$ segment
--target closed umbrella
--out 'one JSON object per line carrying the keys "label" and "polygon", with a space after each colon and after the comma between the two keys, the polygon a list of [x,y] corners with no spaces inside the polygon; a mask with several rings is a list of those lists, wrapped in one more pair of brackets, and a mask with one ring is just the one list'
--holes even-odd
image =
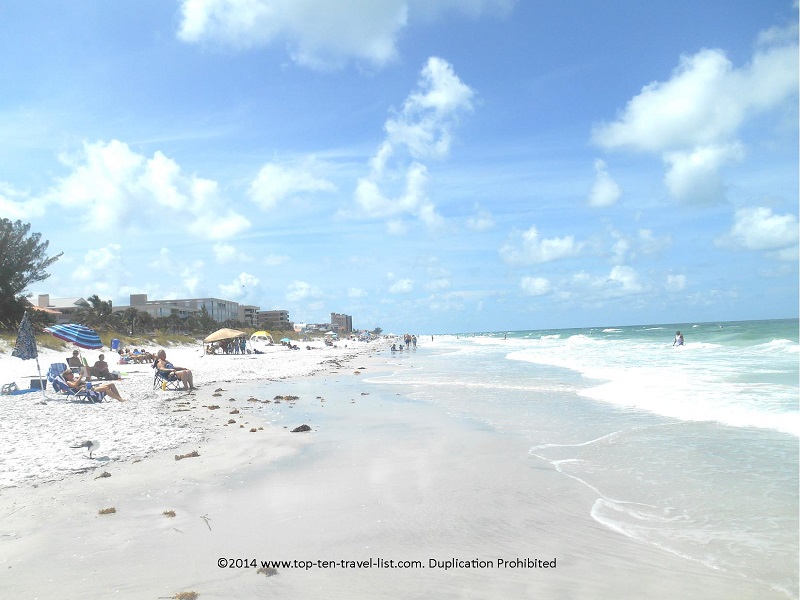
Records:
{"label": "closed umbrella", "polygon": [[43,400],[45,399],[44,386],[38,360],[38,350],[34,334],[27,311],[26,311],[21,322],[15,346],[11,356],[24,360],[35,359],[36,363]]}

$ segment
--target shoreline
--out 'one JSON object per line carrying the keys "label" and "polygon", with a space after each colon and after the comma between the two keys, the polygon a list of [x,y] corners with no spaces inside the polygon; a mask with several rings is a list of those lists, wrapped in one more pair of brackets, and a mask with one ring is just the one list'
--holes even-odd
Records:
{"label": "shoreline", "polygon": [[[426,597],[464,595],[475,598],[572,596],[586,598],[645,596],[656,598],[785,598],[731,574],[717,572],[618,535],[594,521],[590,513],[596,495],[529,455],[525,441],[500,435],[480,423],[455,418],[433,404],[409,399],[404,386],[381,386],[368,378],[396,368],[395,359],[384,354],[355,355],[357,361],[297,378],[203,384],[195,402],[207,425],[205,438],[150,455],[145,460],[109,463],[110,477],[98,477],[100,469],[43,484],[0,490],[0,567],[5,571],[3,587],[14,597],[172,597],[179,592],[196,591],[201,599],[258,597],[268,594],[290,598],[324,595],[331,598]],[[556,568],[430,568],[430,561],[501,560],[557,560]],[[420,561],[411,569],[357,566],[370,560]],[[297,566],[279,566],[271,577],[261,566],[260,560],[298,561]],[[299,396],[295,402],[249,402],[250,397],[273,400],[275,394]],[[310,424],[311,432],[290,434],[292,425]],[[195,451],[200,455],[176,461],[173,456]],[[219,568],[218,559],[233,560],[234,567]],[[227,388],[222,397],[212,397],[216,387]],[[101,515],[97,511],[113,507],[117,513]],[[316,561],[348,562],[325,567]],[[400,367],[413,367],[413,354]],[[213,400],[219,409],[202,408]]]}

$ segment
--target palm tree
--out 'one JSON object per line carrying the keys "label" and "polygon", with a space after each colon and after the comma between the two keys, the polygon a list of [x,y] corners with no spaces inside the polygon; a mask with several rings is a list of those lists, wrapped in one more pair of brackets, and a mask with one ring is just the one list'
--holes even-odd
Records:
{"label": "palm tree", "polygon": [[105,329],[113,325],[113,318],[112,301],[101,300],[96,293],[87,299],[90,305],[79,310],[76,315],[76,320],[80,323],[89,327]]}

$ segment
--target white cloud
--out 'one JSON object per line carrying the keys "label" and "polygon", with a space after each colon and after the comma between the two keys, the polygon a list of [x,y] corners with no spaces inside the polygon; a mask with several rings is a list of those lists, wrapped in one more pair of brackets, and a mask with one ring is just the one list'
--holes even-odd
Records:
{"label": "white cloud", "polygon": [[277,266],[285,263],[289,261],[289,257],[285,255],[279,255],[272,254],[265,256],[262,260],[263,264],[270,266]]}
{"label": "white cloud", "polygon": [[744,151],[736,136],[749,119],[761,112],[772,110],[796,101],[798,86],[798,48],[796,35],[780,35],[772,31],[761,36],[760,44],[748,65],[736,68],[721,49],[704,49],[693,55],[682,56],[670,79],[664,82],[653,82],[645,86],[639,94],[630,100],[615,122],[595,125],[592,134],[593,142],[607,149],[624,148],[661,155],[667,166],[666,185],[677,199],[705,202],[718,200],[724,191],[717,172],[725,165],[742,159]]}
{"label": "white cloud", "polygon": [[651,229],[641,229],[634,235],[626,235],[614,230],[610,232],[611,237],[615,240],[612,246],[612,251],[611,262],[619,264],[636,259],[640,255],[652,255],[660,252],[671,245],[671,236],[667,235],[660,237],[656,236]]}
{"label": "white cloud", "polygon": [[166,273],[175,273],[175,263],[168,248],[162,247],[159,251],[158,257],[149,263],[148,264],[149,267],[156,271]]}
{"label": "white cloud", "polygon": [[596,207],[604,207],[614,205],[621,195],[621,188],[611,177],[608,172],[606,164],[603,160],[597,159],[594,164],[596,175],[595,180],[589,195],[589,205]]}
{"label": "white cloud", "polygon": [[664,162],[669,166],[665,176],[665,183],[672,196],[682,202],[710,203],[721,202],[725,196],[725,187],[718,171],[727,164],[741,161],[744,157],[744,148],[739,142],[725,145],[696,147],[688,152],[669,152],[664,155]]}
{"label": "white cloud", "polygon": [[187,291],[189,296],[194,296],[202,279],[202,274],[204,271],[205,265],[202,260],[196,260],[181,270],[180,278],[184,287]]}
{"label": "white cloud", "polygon": [[569,283],[575,292],[567,290],[561,293],[565,299],[579,297],[588,302],[604,300],[643,293],[649,290],[647,286],[640,282],[638,273],[631,267],[623,265],[615,265],[606,276],[595,276],[583,271],[573,275]]}
{"label": "white cloud", "polygon": [[734,223],[727,236],[717,241],[718,245],[731,245],[742,249],[758,251],[767,250],[781,251],[773,256],[777,258],[792,259],[798,254],[792,251],[792,247],[796,247],[798,243],[798,219],[796,215],[790,214],[779,215],[773,214],[772,209],[765,207],[741,208],[735,212]]}
{"label": "white cloud", "polygon": [[608,277],[609,281],[619,284],[623,293],[638,293],[645,290],[639,281],[638,275],[634,269],[628,266],[618,265],[613,267]]}
{"label": "white cloud", "polygon": [[64,206],[70,208],[70,215],[82,221],[86,227],[101,230],[106,233],[119,229],[163,227],[171,231],[188,231],[205,239],[223,239],[239,233],[250,226],[250,221],[230,208],[220,193],[216,182],[194,176],[183,175],[177,163],[157,151],[150,159],[133,151],[123,142],[113,140],[109,142],[84,143],[81,153],[73,156],[63,155],[60,160],[73,170],[69,175],[58,180],[55,186],[37,200],[45,206]]}
{"label": "white cloud", "polygon": [[358,288],[348,288],[347,293],[348,298],[361,298],[367,296],[367,292],[365,290]]}
{"label": "white cloud", "polygon": [[273,209],[281,201],[298,195],[319,192],[329,192],[337,190],[335,185],[323,178],[315,176],[313,172],[321,167],[312,159],[298,167],[269,163],[263,166],[249,188],[249,198],[263,210],[267,211]]}
{"label": "white cloud", "polygon": [[248,262],[252,259],[245,254],[240,252],[233,246],[226,243],[221,242],[213,245],[212,250],[218,264],[225,264],[233,262]]}
{"label": "white cloud", "polygon": [[[472,110],[473,90],[460,80],[449,63],[439,57],[430,57],[421,72],[417,90],[407,97],[399,114],[386,122],[387,141],[393,149],[404,146],[415,159],[442,158],[448,155],[452,139],[452,129],[461,114]],[[385,152],[382,146],[378,153]]]}
{"label": "white cloud", "polygon": [[230,284],[219,284],[220,293],[223,298],[227,298],[237,300],[248,296],[250,291],[259,284],[259,280],[256,276],[242,271],[239,276],[234,279]]}
{"label": "white cloud", "polygon": [[535,296],[545,295],[551,291],[551,285],[548,279],[540,277],[523,276],[520,281],[520,286],[526,295]]}
{"label": "white cloud", "polygon": [[15,220],[19,219],[26,220],[42,216],[46,213],[46,205],[42,202],[30,197],[27,193],[17,191],[8,184],[0,182],[0,215],[11,220]]}
{"label": "white cloud", "polygon": [[414,288],[413,281],[410,279],[402,279],[397,281],[389,287],[389,292],[395,294],[399,293],[402,294],[410,293]]}
{"label": "white cloud", "polygon": [[121,270],[122,254],[122,249],[120,244],[111,244],[101,248],[87,250],[84,255],[84,262],[73,272],[73,276],[77,279],[83,281],[90,281],[101,282],[113,278],[115,274]]}
{"label": "white cloud", "polygon": [[513,231],[508,242],[499,250],[504,261],[510,264],[527,264],[542,263],[564,258],[575,256],[581,251],[582,244],[575,241],[574,236],[567,236],[560,238],[542,238],[535,225],[523,232]]}
{"label": "white cloud", "polygon": [[292,58],[296,63],[314,68],[328,68],[340,66],[352,58],[381,66],[397,58],[396,40],[413,16],[418,15],[424,20],[434,20],[446,11],[461,13],[476,18],[485,13],[504,15],[510,10],[511,0],[439,0],[434,3],[418,0],[349,0],[345,2],[332,2],[328,0],[183,0],[181,4],[181,21],[177,36],[185,42],[194,43],[210,42],[241,48],[264,46],[274,43],[285,43]]}
{"label": "white cloud", "polygon": [[304,281],[294,280],[287,288],[285,296],[288,301],[295,302],[303,300],[317,299],[323,296],[321,289],[307,282]]}
{"label": "white cloud", "polygon": [[429,291],[439,291],[447,289],[451,287],[451,282],[449,278],[443,277],[439,277],[441,278],[434,279],[425,284],[425,289]]}
{"label": "white cloud", "polygon": [[[358,180],[355,193],[355,203],[360,213],[369,218],[393,218],[407,214],[415,217],[429,228],[442,226],[443,219],[427,196],[428,168],[420,161],[427,159],[443,159],[448,155],[453,136],[452,132],[461,114],[472,109],[473,91],[458,78],[450,64],[440,58],[430,57],[421,72],[417,89],[408,96],[399,112],[385,123],[386,137],[370,161],[371,174]],[[388,187],[394,188],[394,193],[383,191]]]}
{"label": "white cloud", "polygon": [[668,290],[674,292],[683,291],[686,286],[686,276],[682,274],[674,275],[670,273],[667,277],[667,286]]}
{"label": "white cloud", "polygon": [[476,206],[476,211],[474,215],[468,218],[467,222],[467,226],[470,230],[477,231],[485,231],[491,229],[496,225],[493,217],[490,212],[487,211]]}

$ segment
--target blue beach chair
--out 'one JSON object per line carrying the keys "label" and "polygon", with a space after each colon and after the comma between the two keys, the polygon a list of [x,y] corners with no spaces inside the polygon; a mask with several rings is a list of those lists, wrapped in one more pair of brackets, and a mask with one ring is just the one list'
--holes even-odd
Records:
{"label": "blue beach chair", "polygon": [[51,382],[54,390],[59,393],[62,393],[68,396],[72,396],[78,399],[90,402],[90,403],[101,402],[104,400],[106,393],[93,390],[89,390],[85,388],[77,391],[69,387],[63,377],[59,374]]}

